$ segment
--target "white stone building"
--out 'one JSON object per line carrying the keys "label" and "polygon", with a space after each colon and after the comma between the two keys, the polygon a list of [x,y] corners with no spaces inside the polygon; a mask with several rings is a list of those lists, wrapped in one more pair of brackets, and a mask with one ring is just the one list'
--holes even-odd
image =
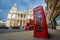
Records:
{"label": "white stone building", "polygon": [[17,11],[17,8],[16,3],[15,3],[12,8],[9,12],[7,17],[6,26],[10,27],[11,26],[25,26],[26,24],[26,20],[29,19],[33,19],[33,10],[31,6],[31,4],[27,13],[27,11]]}
{"label": "white stone building", "polygon": [[0,27],[2,27],[2,25],[6,25],[6,22],[0,21]]}

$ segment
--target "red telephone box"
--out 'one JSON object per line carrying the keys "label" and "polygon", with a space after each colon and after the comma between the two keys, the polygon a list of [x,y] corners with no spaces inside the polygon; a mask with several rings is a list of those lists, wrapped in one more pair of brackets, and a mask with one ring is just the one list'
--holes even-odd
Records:
{"label": "red telephone box", "polygon": [[48,32],[46,22],[45,14],[43,8],[43,6],[39,6],[35,8],[34,8],[33,12],[34,20],[34,37],[39,37],[44,38],[48,38]]}

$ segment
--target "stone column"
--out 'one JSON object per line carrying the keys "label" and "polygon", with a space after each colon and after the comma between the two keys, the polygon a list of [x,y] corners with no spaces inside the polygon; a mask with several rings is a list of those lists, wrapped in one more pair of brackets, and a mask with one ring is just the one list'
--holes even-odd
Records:
{"label": "stone column", "polygon": [[19,19],[18,26],[20,26],[20,21]]}
{"label": "stone column", "polygon": [[25,20],[25,26],[26,24],[26,18]]}
{"label": "stone column", "polygon": [[14,27],[15,25],[14,26],[15,22],[14,19],[12,23],[13,25]]}
{"label": "stone column", "polygon": [[23,19],[22,21],[22,27],[23,25]]}
{"label": "stone column", "polygon": [[22,27],[22,20],[20,20],[20,24]]}
{"label": "stone column", "polygon": [[24,19],[24,14],[22,14],[22,18]]}
{"label": "stone column", "polygon": [[18,18],[18,14],[16,14],[16,18]]}
{"label": "stone column", "polygon": [[24,22],[24,27],[26,23],[25,24],[25,19]]}
{"label": "stone column", "polygon": [[20,13],[20,17],[21,19],[21,15]]}
{"label": "stone column", "polygon": [[18,23],[16,19],[15,22],[15,26],[18,26]]}
{"label": "stone column", "polygon": [[13,20],[11,20],[11,26],[13,26]]}
{"label": "stone column", "polygon": [[[20,24],[20,20],[19,19],[19,24]],[[19,26],[20,26],[20,25],[19,25]]]}

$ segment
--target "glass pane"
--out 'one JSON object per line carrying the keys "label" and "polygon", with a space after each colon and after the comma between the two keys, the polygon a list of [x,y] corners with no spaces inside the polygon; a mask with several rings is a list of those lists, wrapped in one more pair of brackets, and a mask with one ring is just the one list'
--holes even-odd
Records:
{"label": "glass pane", "polygon": [[37,11],[36,14],[36,31],[38,32],[42,32],[42,25],[41,21],[42,17],[41,19],[42,15],[41,17],[41,11]]}

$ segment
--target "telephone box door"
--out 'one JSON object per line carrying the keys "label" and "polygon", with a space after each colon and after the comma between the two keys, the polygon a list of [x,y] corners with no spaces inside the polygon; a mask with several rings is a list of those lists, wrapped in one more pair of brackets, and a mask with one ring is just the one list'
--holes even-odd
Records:
{"label": "telephone box door", "polygon": [[33,12],[34,16],[33,14],[34,18],[34,37],[39,37],[44,38],[48,38],[48,32],[46,22],[45,15],[43,9],[43,7],[41,6],[37,6],[39,7],[34,8]]}

